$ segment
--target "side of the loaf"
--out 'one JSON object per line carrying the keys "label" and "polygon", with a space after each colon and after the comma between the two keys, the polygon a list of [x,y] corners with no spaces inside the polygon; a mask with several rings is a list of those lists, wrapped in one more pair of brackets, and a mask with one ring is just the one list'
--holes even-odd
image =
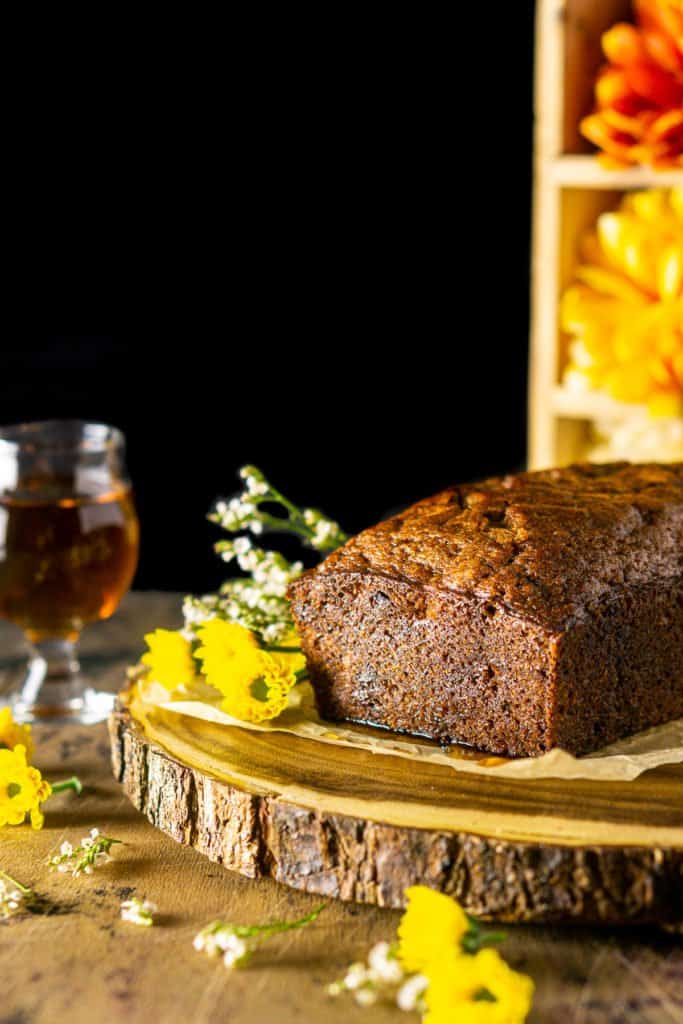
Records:
{"label": "side of the loaf", "polygon": [[683,579],[679,578],[651,584],[619,587],[610,598],[597,603],[562,635],[558,643],[556,676],[554,682],[553,730],[556,744],[575,754],[589,753],[629,735],[683,716]]}
{"label": "side of the loaf", "polygon": [[487,601],[477,602],[376,575],[360,573],[311,573],[296,581],[291,588],[292,607],[322,716],[332,720],[352,720],[448,742],[460,742],[501,754],[537,756],[555,745],[554,688],[556,649],[554,637]]}

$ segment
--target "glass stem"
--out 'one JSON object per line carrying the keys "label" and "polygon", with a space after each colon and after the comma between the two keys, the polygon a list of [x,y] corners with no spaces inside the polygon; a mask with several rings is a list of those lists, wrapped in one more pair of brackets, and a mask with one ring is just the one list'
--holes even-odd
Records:
{"label": "glass stem", "polygon": [[79,697],[81,689],[76,641],[70,638],[51,638],[32,639],[27,673],[20,700],[23,706],[42,704],[49,706],[62,706]]}
{"label": "glass stem", "polygon": [[31,646],[31,664],[38,661],[42,667],[44,683],[69,681],[79,672],[80,667],[77,655],[76,641],[69,638],[47,638],[34,642]]}
{"label": "glass stem", "polygon": [[77,652],[78,632],[58,637],[27,631],[26,636],[30,649],[30,656],[27,670],[20,687],[10,699],[16,721],[52,723],[71,721],[89,724],[101,721],[108,717],[113,707],[114,697],[112,693],[102,690],[95,690],[81,674]]}

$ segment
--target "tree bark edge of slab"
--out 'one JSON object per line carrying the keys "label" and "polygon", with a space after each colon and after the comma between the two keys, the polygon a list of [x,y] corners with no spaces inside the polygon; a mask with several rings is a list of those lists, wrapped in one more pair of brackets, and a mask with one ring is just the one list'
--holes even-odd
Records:
{"label": "tree bark edge of slab", "polygon": [[125,707],[118,705],[109,722],[114,774],[133,804],[159,829],[225,867],[252,878],[269,877],[297,889],[327,897],[397,908],[403,906],[406,887],[421,883],[455,896],[469,913],[484,919],[522,923],[568,921],[579,923],[680,925],[683,920],[683,849],[597,846],[581,847],[515,842],[482,836],[397,827],[375,821],[307,809],[272,796],[251,793],[194,770],[151,743]]}

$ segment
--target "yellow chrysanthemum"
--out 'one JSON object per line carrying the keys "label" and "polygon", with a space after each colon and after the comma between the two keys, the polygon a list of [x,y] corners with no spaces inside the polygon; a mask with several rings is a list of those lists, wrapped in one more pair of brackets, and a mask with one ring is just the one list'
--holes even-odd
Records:
{"label": "yellow chrysanthemum", "polygon": [[423,971],[433,960],[441,958],[446,950],[455,949],[459,952],[462,939],[470,926],[465,913],[456,901],[425,886],[418,885],[408,888],[405,893],[409,903],[398,927],[399,947],[399,957],[405,969],[410,972]]}
{"label": "yellow chrysanthemum", "polygon": [[533,999],[534,985],[530,978],[511,969],[495,950],[486,948],[473,955],[460,953],[452,949],[444,953],[425,970],[429,983],[425,993],[427,1012],[423,1019],[423,1024],[520,1024],[526,1020]]}
{"label": "yellow chrysanthemum", "polygon": [[27,764],[26,749],[23,744],[19,744],[13,750],[5,749],[0,750],[0,826],[22,824],[28,813],[33,829],[42,828],[44,818],[39,805],[50,796],[52,791],[49,783],[43,780],[39,771]]}
{"label": "yellow chrysanthemum", "polygon": [[257,650],[259,646],[256,636],[247,628],[236,623],[216,618],[207,621],[197,628],[197,637],[201,645],[195,654],[203,663],[203,671],[211,685],[215,685],[210,679],[211,674],[219,677],[224,673],[225,667],[235,659]]}
{"label": "yellow chrysanthemum", "polygon": [[148,667],[148,679],[159,683],[171,691],[182,684],[189,684],[195,676],[195,667],[191,651],[191,644],[180,632],[161,629],[157,629],[153,632],[148,634],[144,638],[150,650],[141,659],[142,663]]}
{"label": "yellow chrysanthemum", "polygon": [[23,745],[26,751],[26,756],[30,760],[33,753],[33,744],[30,725],[22,725],[14,721],[11,709],[7,706],[0,710],[0,749],[6,748],[12,750],[19,744]]}
{"label": "yellow chrysanthemum", "polygon": [[564,293],[561,305],[561,327],[570,335],[569,358],[564,377],[566,386],[601,391],[623,402],[646,404],[654,416],[680,416],[683,412],[683,188],[655,189],[625,195],[617,211],[601,215],[596,230],[584,240],[584,263],[576,270],[576,282]]}
{"label": "yellow chrysanthemum", "polygon": [[222,709],[234,717],[246,721],[259,722],[277,717],[287,705],[289,692],[296,683],[297,659],[301,655],[273,653],[259,648],[257,638],[247,628],[220,620],[210,620],[196,631],[201,645],[195,655],[202,663],[202,670],[207,682],[223,694]]}

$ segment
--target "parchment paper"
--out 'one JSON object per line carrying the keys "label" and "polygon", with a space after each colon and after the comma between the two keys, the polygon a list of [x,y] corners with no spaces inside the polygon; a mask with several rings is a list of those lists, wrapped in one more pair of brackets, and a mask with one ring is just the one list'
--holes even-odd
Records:
{"label": "parchment paper", "polygon": [[428,741],[404,739],[398,735],[351,724],[327,723],[317,714],[308,685],[298,687],[292,705],[275,720],[261,724],[247,723],[232,717],[220,709],[220,699],[212,689],[201,685],[185,690],[179,689],[172,695],[158,684],[141,681],[136,684],[140,697],[145,705],[235,728],[264,732],[282,732],[319,742],[359,748],[381,756],[392,756],[443,765],[459,772],[490,774],[503,778],[526,779],[560,778],[605,781],[627,781],[635,779],[645,771],[664,765],[683,763],[683,719],[654,728],[613,744],[594,754],[577,758],[558,748],[538,758],[509,759],[488,755],[460,746],[443,748]]}

